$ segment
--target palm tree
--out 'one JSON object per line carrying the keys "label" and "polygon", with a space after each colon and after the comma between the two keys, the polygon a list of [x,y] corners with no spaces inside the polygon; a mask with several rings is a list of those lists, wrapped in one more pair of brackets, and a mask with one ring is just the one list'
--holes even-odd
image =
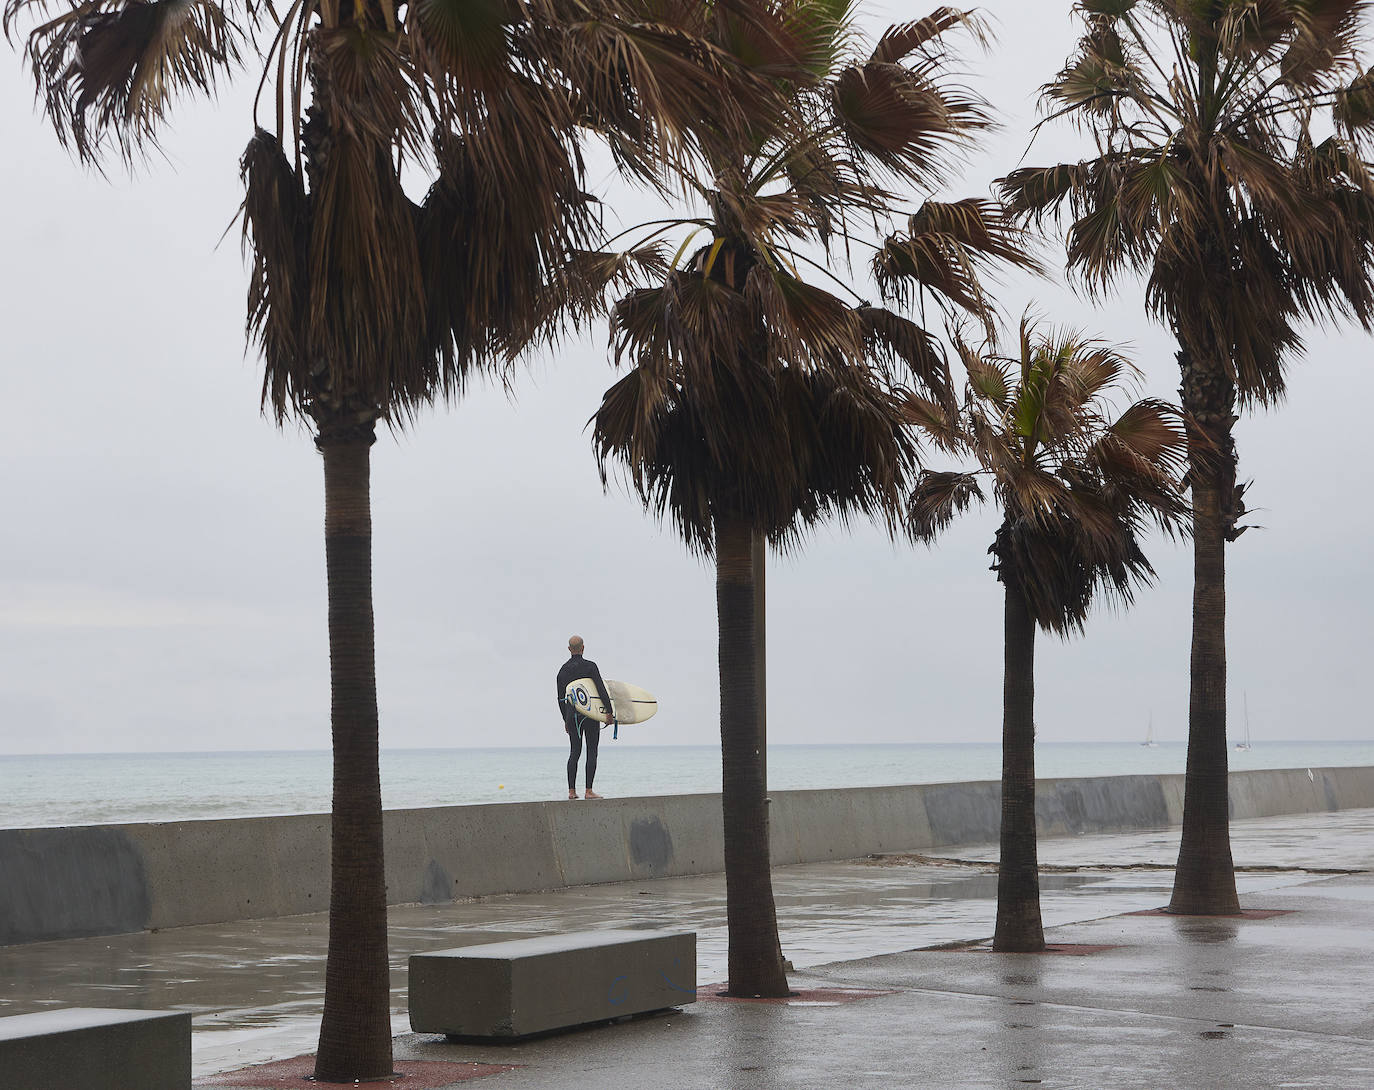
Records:
{"label": "palm tree", "polygon": [[[621,465],[646,507],[670,518],[691,550],[715,562],[719,632],[723,804],[729,945],[728,995],[788,995],[771,885],[761,658],[762,540],[789,549],[821,518],[891,513],[900,502],[917,454],[892,383],[909,383],[943,404],[951,397],[943,351],[927,331],[894,312],[843,298],[802,278],[806,266],[831,274],[801,249],[846,234],[851,216],[881,214],[893,199],[880,183],[884,176],[931,186],[944,175],[943,150],[987,124],[978,100],[939,84],[942,33],[969,24],[968,16],[948,9],[886,31],[869,55],[850,56],[852,2],[791,0],[781,5],[817,83],[794,87],[807,128],[780,139],[751,138],[708,149],[696,192],[706,214],[686,221],[693,228],[660,286],[635,291],[619,302],[611,318],[618,362],[629,359],[632,369],[607,392],[594,418],[594,440],[604,479],[611,460]],[[941,297],[983,313],[976,272],[986,260],[1018,258],[1017,235],[988,202],[929,205],[888,258],[907,255]]]}
{"label": "palm tree", "polygon": [[1018,359],[980,355],[959,341],[969,378],[961,421],[948,421],[939,405],[913,401],[912,419],[931,425],[948,446],[967,451],[980,465],[974,472],[924,471],[910,497],[908,523],[913,536],[928,543],[971,501],[986,499],[978,479],[986,476],[1003,517],[989,551],[1004,594],[1003,768],[997,915],[993,949],[1007,953],[1045,949],[1040,907],[1035,816],[1034,648],[1037,627],[1064,637],[1082,631],[1090,604],[1102,593],[1128,605],[1136,585],[1151,581],[1154,573],[1140,547],[1139,536],[1148,518],[1171,531],[1184,512],[1180,483],[1185,442],[1177,411],[1155,400],[1139,400],[1110,422],[1106,399],[1130,372],[1128,363],[1112,349],[1068,332],[1039,334],[1023,318]]}
{"label": "palm tree", "polygon": [[[1226,733],[1225,547],[1242,533],[1245,508],[1232,432],[1237,410],[1282,400],[1287,360],[1301,350],[1299,321],[1345,315],[1369,327],[1374,307],[1369,261],[1374,243],[1374,183],[1359,152],[1374,125],[1374,85],[1356,62],[1363,0],[1122,0],[1084,3],[1076,5],[1086,27],[1076,53],[1044,91],[1053,117],[1068,116],[1095,136],[1099,153],[1080,162],[1014,170],[1000,185],[1014,212],[1034,217],[1068,214],[1067,262],[1092,292],[1103,294],[1126,273],[1146,273],[1146,305],[1176,336],[1187,433],[1193,516],[1194,584],[1187,769],[1183,833],[1170,911],[1195,915],[1239,912],[1229,840]],[[1324,136],[1317,111],[1332,109],[1336,129]]]}
{"label": "palm tree", "polygon": [[[270,7],[200,0],[8,0],[5,33],[26,13],[53,14],[27,37],[27,56],[56,135],[91,162],[113,147],[130,160],[152,142],[178,94],[210,91],[259,44],[264,84],[275,84],[275,131],[258,128],[242,158],[244,243],[252,258],[247,329],[266,359],[262,401],[280,422],[296,416],[310,423],[323,458],[334,768],[331,904],[325,1003],[315,1075],[326,1082],[381,1078],[392,1072],[371,570],[370,453],[378,421],[402,427],[423,405],[458,394],[475,369],[501,366],[550,324],[559,306],[581,315],[607,284],[623,284],[635,261],[595,254],[596,225],[583,184],[583,130],[602,133],[626,172],[651,181],[662,167],[744,132],[765,131],[790,110],[771,84],[752,76],[704,35],[728,24],[738,47],[764,53],[784,32],[765,3],[726,0],[708,7],[683,0],[494,0],[490,3],[296,0],[279,21]],[[422,204],[413,203],[403,182],[411,169],[430,170],[436,178]]]}

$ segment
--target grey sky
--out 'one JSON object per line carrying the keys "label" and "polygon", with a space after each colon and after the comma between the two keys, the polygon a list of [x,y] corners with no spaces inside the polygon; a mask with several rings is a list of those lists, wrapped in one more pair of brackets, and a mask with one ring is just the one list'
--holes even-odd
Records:
{"label": "grey sky", "polygon": [[[243,349],[244,272],[235,233],[218,243],[238,204],[237,157],[249,135],[249,77],[214,104],[182,107],[164,143],[169,160],[107,181],[76,167],[33,111],[31,83],[14,53],[0,70],[4,134],[3,382],[8,413],[0,442],[6,509],[0,528],[0,752],[35,752],[328,747],[321,467],[304,430],[279,431],[257,413],[259,366]],[[423,414],[408,433],[381,436],[374,452],[374,564],[383,746],[562,744],[551,684],[569,633],[580,632],[606,675],[640,683],[660,696],[662,711],[634,740],[710,744],[718,739],[713,575],[617,486],[603,494],[583,426],[613,376],[602,330],[523,372],[513,402],[497,389],[477,389],[460,405]],[[1370,738],[1367,620],[1373,600],[1367,413],[1374,396],[1369,338],[1352,331],[1312,334],[1283,408],[1239,424],[1241,471],[1266,530],[1246,534],[1230,552],[1230,682],[1236,724],[1245,693],[1256,739]],[[798,553],[770,563],[769,586],[769,739],[787,742],[994,741],[1000,736],[1001,596],[984,554],[995,522],[988,513],[958,525],[935,551],[894,544],[870,527],[825,528]],[[1044,740],[1138,740],[1151,714],[1160,739],[1182,739],[1186,726],[1191,554],[1161,541],[1150,551],[1162,578],[1127,615],[1098,614],[1080,641],[1040,640],[1036,719]],[[1062,62],[1072,39],[1067,3],[996,2],[993,52],[966,51],[969,81],[995,104],[1005,129],[982,144],[948,197],[980,192],[1021,157],[1033,119],[1034,91]],[[1049,317],[1130,345],[1151,394],[1174,399],[1178,376],[1168,335],[1144,320],[1138,289],[1100,310],[1053,286],[1016,284],[1001,296],[1013,319],[1031,301]],[[1027,163],[1071,155],[1075,137],[1061,128],[1038,139]],[[892,3],[870,9],[873,26],[926,11]],[[641,206],[605,190],[629,226]]]}

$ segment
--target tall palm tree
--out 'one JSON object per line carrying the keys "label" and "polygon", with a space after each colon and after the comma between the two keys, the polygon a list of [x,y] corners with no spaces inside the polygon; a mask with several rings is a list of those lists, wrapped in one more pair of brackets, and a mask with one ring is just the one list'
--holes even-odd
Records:
{"label": "tall palm tree", "polygon": [[998,895],[994,950],[1012,953],[1045,949],[1040,907],[1035,814],[1034,648],[1037,628],[1065,637],[1082,631],[1091,601],[1102,594],[1128,604],[1136,586],[1154,577],[1138,539],[1148,519],[1171,531],[1185,511],[1181,490],[1185,440],[1177,411],[1154,400],[1141,400],[1110,421],[1107,398],[1121,387],[1131,368],[1115,350],[1067,332],[1039,334],[1023,319],[1017,359],[980,355],[960,342],[969,377],[961,420],[946,423],[941,406],[914,401],[913,419],[931,425],[954,450],[966,450],[980,465],[975,471],[924,471],[911,494],[908,518],[912,535],[929,543],[971,501],[986,499],[979,478],[986,478],[1003,517],[989,551],[1004,594],[1003,768]]}
{"label": "tall palm tree", "polygon": [[[748,73],[715,38],[769,57],[786,32],[763,0],[720,0],[709,7],[684,0],[430,0],[401,4],[386,0],[296,0],[279,18],[269,5],[192,0],[8,0],[5,33],[31,12],[47,18],[27,37],[27,51],[44,105],[59,137],[89,162],[114,147],[130,160],[152,142],[178,94],[208,91],[252,53],[275,94],[275,130],[257,129],[243,156],[245,246],[252,256],[247,328],[266,359],[262,400],[279,421],[298,416],[311,423],[324,466],[334,776],[330,929],[324,1012],[315,1075],[326,1082],[382,1078],[392,1071],[371,573],[370,452],[379,420],[400,427],[433,399],[458,395],[474,369],[501,366],[567,306],[575,318],[635,263],[594,253],[597,226],[583,184],[583,131],[600,132],[626,172],[651,181],[662,167],[744,132],[766,131],[791,110],[773,85]],[[414,169],[435,177],[422,204],[413,203],[402,180]]]}
{"label": "tall palm tree", "polygon": [[[852,217],[881,215],[893,199],[882,183],[890,178],[929,187],[943,178],[946,149],[987,124],[979,101],[939,81],[944,60],[940,35],[971,23],[965,14],[942,8],[926,19],[889,28],[870,53],[853,55],[852,0],[783,0],[790,28],[816,82],[793,86],[806,127],[775,140],[759,134],[706,149],[696,194],[705,213],[685,221],[693,228],[660,286],[635,291],[619,302],[611,318],[617,359],[633,366],[606,394],[594,420],[594,440],[604,480],[609,462],[619,463],[647,507],[670,518],[691,550],[714,560],[717,580],[724,834],[729,936],[729,995],[787,995],[770,871],[759,605],[761,540],[787,549],[821,518],[891,513],[902,498],[917,453],[892,384],[909,383],[940,403],[951,397],[944,354],[928,331],[891,311],[843,298],[803,278],[803,268],[832,275],[805,251],[847,234]],[[933,290],[983,314],[976,273],[986,260],[1019,258],[1017,236],[989,202],[928,205],[888,258],[916,262]]]}
{"label": "tall palm tree", "polygon": [[[1374,312],[1370,259],[1374,249],[1374,183],[1360,154],[1374,128],[1374,84],[1358,65],[1357,44],[1366,3],[1359,0],[1084,0],[1076,6],[1086,28],[1074,56],[1044,91],[1051,117],[1068,117],[1095,136],[1098,154],[1078,162],[1016,170],[1002,180],[1001,191],[1017,214],[1068,216],[1067,262],[1091,291],[1102,295],[1126,273],[1146,273],[1146,305],[1176,336],[1187,432],[1193,515],[1194,583],[1185,820],[1170,910],[1181,913],[1223,914],[1239,912],[1229,840],[1226,733],[1225,550],[1242,532],[1245,509],[1232,433],[1237,410],[1282,400],[1287,361],[1303,347],[1297,325],[1303,320],[1349,315],[1368,328]],[[1333,114],[1335,131],[1325,131],[1320,113]]]}

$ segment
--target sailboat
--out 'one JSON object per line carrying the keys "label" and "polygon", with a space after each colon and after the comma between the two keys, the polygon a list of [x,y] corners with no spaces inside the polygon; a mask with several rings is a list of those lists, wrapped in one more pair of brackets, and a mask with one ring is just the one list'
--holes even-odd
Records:
{"label": "sailboat", "polygon": [[1154,741],[1153,730],[1152,714],[1151,712],[1144,741],[1139,744],[1143,747],[1157,747],[1158,743]]}
{"label": "sailboat", "polygon": [[1243,695],[1244,713],[1244,732],[1243,739],[1236,742],[1234,748],[1239,751],[1247,751],[1251,749],[1251,742],[1250,727],[1248,715],[1248,695]]}

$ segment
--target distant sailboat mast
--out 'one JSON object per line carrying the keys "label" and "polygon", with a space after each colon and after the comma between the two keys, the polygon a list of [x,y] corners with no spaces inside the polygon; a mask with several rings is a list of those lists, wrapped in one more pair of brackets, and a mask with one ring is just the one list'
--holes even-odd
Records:
{"label": "distant sailboat mast", "polygon": [[1251,749],[1251,742],[1250,727],[1248,715],[1248,693],[1243,694],[1244,720],[1244,732],[1243,739],[1235,743],[1235,750],[1247,751]]}
{"label": "distant sailboat mast", "polygon": [[1156,747],[1157,745],[1154,739],[1153,732],[1153,717],[1151,712],[1149,718],[1145,740],[1141,744],[1142,747]]}

